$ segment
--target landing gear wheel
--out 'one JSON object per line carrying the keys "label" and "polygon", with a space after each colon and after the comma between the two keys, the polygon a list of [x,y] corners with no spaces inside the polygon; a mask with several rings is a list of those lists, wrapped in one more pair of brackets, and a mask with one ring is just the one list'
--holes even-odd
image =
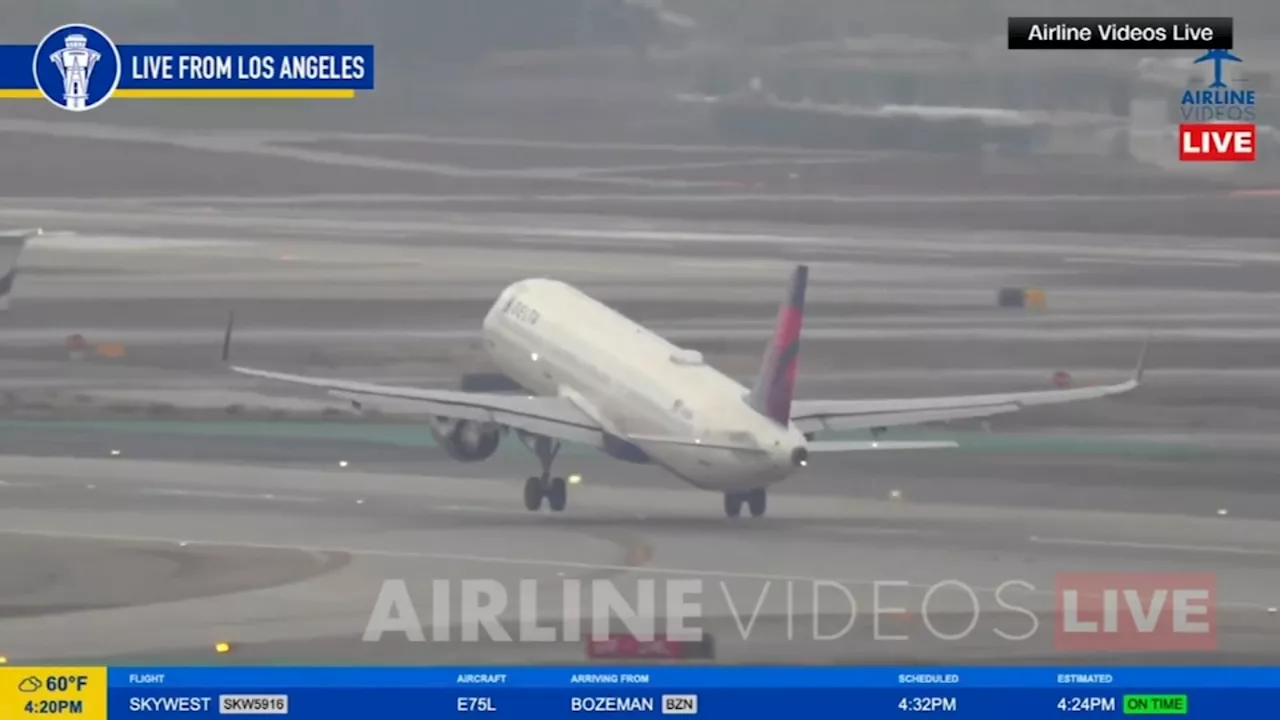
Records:
{"label": "landing gear wheel", "polygon": [[554,512],[560,512],[565,509],[567,502],[567,487],[566,480],[561,477],[555,477],[550,480],[546,493],[550,510]]}
{"label": "landing gear wheel", "polygon": [[524,503],[527,510],[532,511],[536,511],[540,510],[544,496],[543,484],[541,478],[537,477],[529,477],[526,481],[524,489]]}
{"label": "landing gear wheel", "polygon": [[547,437],[520,432],[519,438],[538,458],[542,468],[541,476],[527,478],[524,490],[525,507],[530,511],[540,510],[544,499],[548,501],[551,510],[555,512],[563,511],[567,503],[567,486],[564,478],[552,478],[550,474],[553,462],[560,449],[560,443]]}
{"label": "landing gear wheel", "polygon": [[724,493],[724,510],[727,517],[736,518],[740,516],[744,499],[741,494],[732,492]]}
{"label": "landing gear wheel", "polygon": [[759,518],[765,514],[767,506],[767,494],[764,488],[748,491],[746,499],[752,517]]}

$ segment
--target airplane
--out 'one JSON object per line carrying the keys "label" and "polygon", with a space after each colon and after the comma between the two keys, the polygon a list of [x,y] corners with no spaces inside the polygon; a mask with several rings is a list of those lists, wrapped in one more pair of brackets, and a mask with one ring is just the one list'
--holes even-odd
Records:
{"label": "airplane", "polygon": [[1210,88],[1226,88],[1227,84],[1223,80],[1223,62],[1231,62],[1238,63],[1243,62],[1239,57],[1224,49],[1215,49],[1207,52],[1202,56],[1193,61],[1194,65],[1204,62],[1212,62],[1214,69],[1214,81],[1206,87]]}
{"label": "airplane", "polygon": [[[538,512],[545,500],[553,513],[567,508],[567,480],[551,473],[562,442],[591,446],[622,462],[657,465],[696,488],[723,493],[725,515],[739,518],[745,504],[753,518],[766,514],[768,488],[807,466],[813,453],[958,447],[955,441],[880,441],[887,427],[999,415],[1032,406],[1099,398],[1129,392],[1140,384],[1146,356],[1145,343],[1131,378],[1119,384],[1051,390],[963,396],[860,400],[793,399],[809,269],[803,264],[795,267],[754,384],[750,389],[707,364],[699,352],[676,345],[563,281],[541,278],[521,279],[503,290],[482,321],[482,344],[499,369],[531,394],[521,395],[393,386],[284,373],[230,364],[234,311],[229,315],[221,356],[231,370],[242,375],[321,389],[361,410],[365,406],[431,415],[429,430],[449,457],[467,463],[491,457],[503,436],[513,433],[539,459],[541,471],[524,482],[525,509]],[[870,441],[817,440],[819,432],[870,429]]]}
{"label": "airplane", "polygon": [[38,229],[9,231],[0,233],[0,312],[7,311],[10,306],[10,297],[12,293],[17,273],[16,265],[27,241],[31,238],[42,234],[42,230]]}

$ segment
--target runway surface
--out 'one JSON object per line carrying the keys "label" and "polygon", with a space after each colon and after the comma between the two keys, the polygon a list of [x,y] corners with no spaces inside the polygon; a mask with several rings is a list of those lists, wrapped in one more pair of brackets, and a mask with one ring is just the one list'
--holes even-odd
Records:
{"label": "runway surface", "polygon": [[[1275,522],[1073,510],[1015,509],[878,500],[847,494],[777,493],[766,520],[731,522],[715,517],[715,496],[693,496],[645,473],[613,471],[618,483],[584,483],[573,488],[572,511],[561,517],[529,514],[514,503],[517,484],[505,479],[432,476],[439,463],[416,467],[414,474],[337,469],[274,469],[115,460],[34,459],[8,456],[3,510],[7,553],[23,556],[26,569],[7,583],[5,635],[9,657],[210,661],[214,642],[231,642],[240,661],[566,662],[583,659],[581,643],[459,642],[409,643],[394,634],[378,643],[360,642],[384,581],[403,579],[423,620],[433,612],[430,580],[489,578],[508,590],[513,608],[502,616],[514,624],[520,580],[539,581],[542,623],[555,624],[563,578],[608,579],[632,598],[640,579],[700,581],[702,610],[694,625],[715,635],[721,662],[854,662],[1075,659],[1052,651],[1052,632],[996,605],[992,593],[1004,583],[1017,583],[1006,597],[1051,625],[1053,573],[1067,571],[1215,572],[1218,578],[1221,659],[1272,657],[1277,619],[1266,609],[1275,596]],[[862,607],[857,631],[823,641],[809,628],[817,582],[846,588]],[[871,582],[893,583],[880,608],[914,608],[915,618],[884,617],[882,634],[916,635],[910,642],[873,642]],[[821,634],[836,635],[853,610],[830,588],[816,600]],[[976,631],[961,640],[939,641],[919,625],[922,611],[947,633],[960,633],[975,615],[954,583],[971,586],[981,602]],[[996,628],[1015,635],[1040,630],[1021,643],[991,637]],[[935,593],[921,611],[922,593],[942,581],[955,581]],[[741,624],[758,615],[762,624],[746,633],[734,630]],[[787,638],[784,618],[790,616],[802,631]],[[795,605],[788,609],[784,597],[789,583]]]}
{"label": "runway surface", "polygon": [[[1267,663],[1277,659],[1280,594],[1280,493],[1274,488],[1280,403],[1280,294],[1274,281],[1279,258],[1268,203],[1185,198],[1178,187],[1119,203],[1112,197],[858,198],[756,198],[652,165],[719,164],[726,155],[763,163],[772,151],[628,149],[603,160],[578,147],[555,168],[540,149],[501,165],[457,149],[428,158],[370,152],[357,163],[351,140],[273,138],[187,136],[169,143],[235,163],[264,152],[281,177],[260,187],[201,186],[194,162],[187,183],[142,172],[64,201],[48,185],[0,193],[0,226],[48,228],[24,253],[12,308],[0,322],[0,654],[17,661],[286,662],[582,662],[582,642],[360,641],[385,582],[404,580],[424,623],[432,624],[431,580],[495,580],[511,597],[504,621],[516,619],[521,580],[539,580],[538,615],[558,622],[564,579],[607,580],[634,599],[644,579],[701,581],[700,627],[716,636],[716,662],[1152,662],[1152,656],[1073,654],[1053,651],[1053,582],[1058,572],[1214,572],[1218,590],[1218,653],[1159,654],[1159,661]],[[799,390],[806,397],[883,397],[1047,388],[1060,369],[1079,384],[1126,378],[1146,337],[1153,341],[1144,386],[1129,396],[923,432],[959,440],[959,451],[861,453],[823,461],[774,490],[767,519],[726,521],[717,496],[688,488],[658,472],[567,450],[560,469],[582,475],[564,515],[529,514],[520,507],[520,483],[536,465],[514,442],[483,464],[452,464],[405,418],[319,422],[329,400],[228,376],[218,357],[227,312],[236,310],[236,361],[296,372],[452,387],[462,374],[490,369],[476,343],[478,322],[500,288],[524,276],[554,276],[577,284],[745,379],[754,374],[788,270],[798,261],[813,266]],[[3,121],[5,140],[51,136],[114,143],[138,142],[138,131]],[[1045,288],[1047,309],[996,309],[996,292],[1007,285]],[[470,199],[402,192],[406,175],[450,178]],[[907,634],[906,642],[875,638],[873,581],[897,582],[879,607],[909,607],[911,615],[882,617],[881,634]],[[77,332],[89,342],[87,357],[72,361],[63,340]],[[1020,591],[1007,597],[1032,615],[1000,607],[992,593],[1003,585]],[[852,209],[799,223],[816,203]],[[949,580],[973,587],[981,607],[975,624],[970,601]],[[534,210],[515,195],[543,192],[554,199]],[[700,220],[681,219],[680,203],[712,209]],[[858,621],[841,634],[851,609],[839,586],[858,602]],[[922,624],[926,616],[957,638],[945,641]],[[986,219],[1022,215],[1040,226]],[[293,187],[321,176],[331,187]],[[596,161],[625,173],[583,170]],[[1142,227],[1138,208],[1161,220]]]}

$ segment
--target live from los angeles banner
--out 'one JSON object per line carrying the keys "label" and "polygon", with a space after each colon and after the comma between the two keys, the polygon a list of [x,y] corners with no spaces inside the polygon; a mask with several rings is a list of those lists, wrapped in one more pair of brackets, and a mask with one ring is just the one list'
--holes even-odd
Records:
{"label": "live from los angeles banner", "polygon": [[104,31],[86,24],[71,24],[54,29],[34,45],[0,45],[0,99],[44,99],[71,112],[84,112],[101,106],[112,99],[351,99],[359,92],[375,89],[374,47],[370,45],[198,45],[140,45],[118,44]]}

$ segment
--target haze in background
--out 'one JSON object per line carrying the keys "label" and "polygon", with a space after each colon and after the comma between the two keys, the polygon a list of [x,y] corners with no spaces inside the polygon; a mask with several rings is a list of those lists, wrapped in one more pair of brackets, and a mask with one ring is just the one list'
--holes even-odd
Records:
{"label": "haze in background", "polygon": [[[0,42],[35,42],[53,27],[70,22],[94,23],[119,42],[373,42],[378,48],[378,91],[355,102],[301,103],[111,103],[92,114],[97,122],[143,122],[184,127],[278,127],[589,139],[707,142],[716,139],[702,119],[706,109],[675,100],[680,92],[738,89],[742,78],[723,79],[718,68],[753,66],[766,46],[840,42],[847,38],[891,35],[997,49],[1003,46],[1004,21],[1010,14],[1048,14],[1061,7],[1044,0],[945,2],[938,0],[665,0],[560,0],[372,0],[356,3],[339,0],[227,0],[214,3],[195,0],[6,0]],[[1280,36],[1280,6],[1269,0],[1228,0],[1216,3],[1090,0],[1072,5],[1073,15],[1230,15],[1236,17],[1237,47],[1251,64],[1260,62],[1270,39]],[[32,103],[2,103],[0,117],[64,117],[53,108]],[[947,81],[959,96],[969,94],[971,79]],[[590,58],[547,54],[572,49],[590,50]],[[1125,68],[1137,60],[1130,57],[1112,61]],[[900,38],[889,46],[911,47]],[[1086,62],[1078,56],[1062,62]]]}

